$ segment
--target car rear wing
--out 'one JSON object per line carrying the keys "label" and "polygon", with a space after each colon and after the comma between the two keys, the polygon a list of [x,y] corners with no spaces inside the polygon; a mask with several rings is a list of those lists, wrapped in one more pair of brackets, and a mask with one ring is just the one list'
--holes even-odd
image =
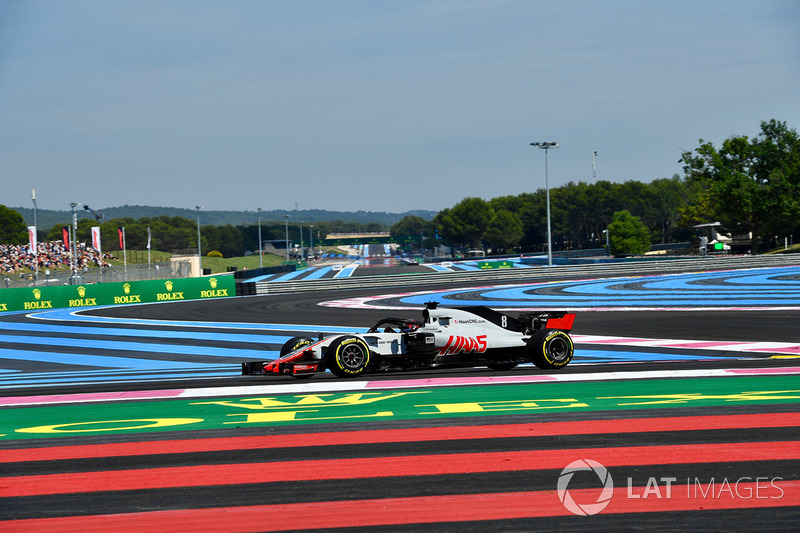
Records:
{"label": "car rear wing", "polygon": [[562,330],[568,332],[572,329],[573,325],[576,315],[575,313],[564,313],[563,316],[557,317],[552,317],[548,318],[545,327],[547,329],[555,329]]}
{"label": "car rear wing", "polygon": [[536,330],[545,329],[555,329],[567,332],[571,331],[577,314],[564,311],[541,311],[543,312],[525,313],[519,314],[519,320],[525,324],[525,333],[529,334]]}

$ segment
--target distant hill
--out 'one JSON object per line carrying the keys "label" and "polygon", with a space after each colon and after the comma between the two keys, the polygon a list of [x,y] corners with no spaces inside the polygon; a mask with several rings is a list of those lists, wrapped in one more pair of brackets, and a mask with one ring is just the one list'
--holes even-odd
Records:
{"label": "distant hill", "polygon": [[[287,214],[292,222],[300,221],[309,222],[341,220],[347,222],[355,222],[364,224],[377,223],[388,227],[409,215],[418,216],[429,221],[436,215],[436,211],[416,210],[399,213],[375,212],[366,211],[346,212],[319,210],[273,210],[261,212],[261,222],[266,223],[272,221],[284,221]],[[182,208],[124,205],[126,206],[94,209],[109,219],[126,218],[140,219],[145,217],[152,218],[160,216],[176,216],[195,220],[196,210]],[[230,224],[234,226],[256,224],[258,219],[257,211],[209,211],[201,210],[200,215],[201,224],[220,226]],[[48,230],[56,225],[66,225],[70,223],[71,211],[67,210],[61,211],[39,209],[37,213],[38,225],[41,230]],[[27,225],[34,225],[34,208],[9,207],[22,215]],[[93,214],[82,208],[75,210],[79,219],[94,218]]]}

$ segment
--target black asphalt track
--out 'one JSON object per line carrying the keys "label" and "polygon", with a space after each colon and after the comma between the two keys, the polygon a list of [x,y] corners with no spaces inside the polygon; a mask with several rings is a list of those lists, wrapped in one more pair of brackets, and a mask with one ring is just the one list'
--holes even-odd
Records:
{"label": "black asphalt track", "polygon": [[[703,310],[681,311],[579,311],[572,333],[580,335],[608,335],[656,338],[733,341],[762,341],[795,342],[800,335],[800,310],[750,310],[746,311],[728,310],[723,311]],[[187,301],[156,305],[128,306],[84,312],[89,315],[166,320],[221,321],[251,323],[274,323],[343,326],[369,326],[384,315],[399,313],[360,309],[319,307],[318,302],[399,292],[395,287],[390,289],[357,289],[342,291],[325,291],[245,297],[208,301]],[[376,267],[366,270],[370,273],[377,271],[408,272],[405,267],[385,268]],[[442,285],[414,285],[414,291],[440,290]],[[483,287],[487,282],[458,284],[458,287]]]}
{"label": "black asphalt track", "polygon": [[[580,413],[576,412],[452,419],[347,423],[336,426],[335,431],[351,431],[491,424],[535,424],[543,422],[575,422],[625,418],[664,417],[663,431],[621,433],[387,443],[376,446],[357,444],[318,446],[313,442],[292,449],[242,450],[19,462],[2,464],[2,476],[44,475],[237,463],[243,465],[290,461],[311,461],[323,458],[361,459],[515,451],[716,444],[790,442],[796,447],[800,432],[797,426],[780,427],[670,431],[670,417],[798,413],[797,403],[715,407]],[[323,502],[328,505],[358,500],[555,490],[554,482],[564,465],[559,464],[548,470],[310,481],[293,481],[226,485],[223,478],[213,486],[110,491],[2,498],[0,520],[147,512],[152,511]],[[656,512],[579,517],[575,516],[358,527],[332,530],[353,531],[643,531],[798,531],[800,508],[792,507]],[[607,311],[579,313],[573,334],[604,335],[707,340],[774,341],[797,342],[800,311]],[[373,310],[321,308],[320,301],[395,292],[376,290],[327,291],[123,307],[93,311],[88,314],[128,318],[349,326],[366,326],[379,318]],[[653,477],[708,480],[715,476],[736,479],[758,476],[800,480],[800,460],[741,461],[727,464],[696,462],[687,456],[679,464],[622,466],[614,469],[614,479]],[[331,431],[330,426],[306,425],[181,432],[179,439],[219,438]],[[67,437],[13,442],[13,446],[30,447],[99,444],[168,438],[161,434],[156,437],[140,436]],[[593,487],[597,481],[576,476],[570,488]],[[697,364],[722,367],[746,364],[735,360]],[[135,386],[116,385],[86,389],[100,391],[128,389]],[[671,364],[632,365],[628,368],[677,368]],[[436,377],[460,375],[471,370],[436,373]],[[244,380],[236,382],[263,385],[263,380]],[[205,381],[196,386],[231,385]],[[754,360],[753,367],[776,363]],[[591,371],[602,372],[606,367],[597,365]],[[791,359],[779,364],[796,365]],[[140,387],[154,388],[153,382]],[[395,379],[391,375],[375,379]]]}

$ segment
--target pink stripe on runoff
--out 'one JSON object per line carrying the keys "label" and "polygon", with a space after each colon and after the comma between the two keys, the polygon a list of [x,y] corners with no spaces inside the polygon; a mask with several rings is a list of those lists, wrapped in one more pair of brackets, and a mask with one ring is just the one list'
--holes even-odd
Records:
{"label": "pink stripe on runoff", "polygon": [[99,393],[71,394],[57,395],[24,396],[0,398],[0,405],[6,406],[11,405],[24,405],[44,403],[55,403],[100,401],[138,399],[165,398],[179,397],[186,389],[174,389],[172,390],[130,391]]}
{"label": "pink stripe on runoff", "polygon": [[474,385],[483,384],[529,382],[555,381],[559,381],[559,378],[551,375],[530,375],[526,376],[469,377],[459,378],[435,378],[411,380],[400,380],[372,381],[367,384],[367,388],[394,388],[449,385]]}
{"label": "pink stripe on runoff", "polygon": [[784,367],[780,368],[763,368],[741,369],[727,369],[726,372],[736,374],[800,374],[800,367]]}

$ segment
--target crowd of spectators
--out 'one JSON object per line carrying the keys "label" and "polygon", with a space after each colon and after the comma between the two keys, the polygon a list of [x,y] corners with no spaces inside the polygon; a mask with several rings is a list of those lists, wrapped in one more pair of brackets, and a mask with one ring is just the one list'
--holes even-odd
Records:
{"label": "crowd of spectators", "polygon": [[[62,241],[40,242],[37,248],[38,254],[31,254],[28,245],[16,245],[0,244],[0,273],[4,274],[23,273],[27,271],[32,272],[36,270],[38,256],[38,267],[40,271],[46,269],[56,269],[63,267],[70,268],[71,254]],[[77,253],[77,270],[83,270],[92,265],[103,267],[111,266],[106,260],[114,257],[112,255],[104,253],[102,255],[92,248],[79,243]]]}

